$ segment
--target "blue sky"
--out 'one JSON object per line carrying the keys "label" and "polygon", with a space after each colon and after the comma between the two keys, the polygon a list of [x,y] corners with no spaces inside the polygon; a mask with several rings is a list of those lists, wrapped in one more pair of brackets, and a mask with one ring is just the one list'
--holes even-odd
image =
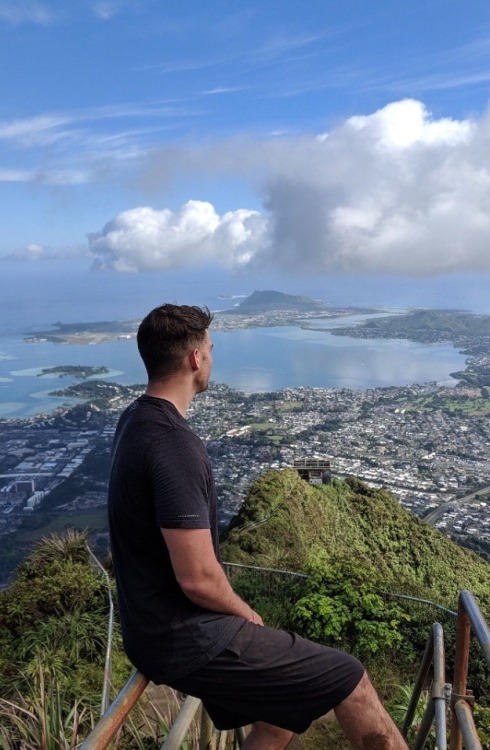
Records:
{"label": "blue sky", "polygon": [[490,73],[490,6],[486,0],[338,1],[197,2],[149,0],[0,0],[0,166],[1,256],[23,266],[86,256],[87,267],[121,273],[155,273],[216,268],[225,273],[309,275],[313,278],[404,277],[417,281],[457,274],[486,278],[490,270],[490,122],[488,112]]}

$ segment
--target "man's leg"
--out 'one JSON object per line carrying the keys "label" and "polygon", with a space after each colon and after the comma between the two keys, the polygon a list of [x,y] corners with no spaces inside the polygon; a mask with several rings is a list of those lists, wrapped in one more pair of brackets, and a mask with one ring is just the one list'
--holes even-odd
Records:
{"label": "man's leg", "polygon": [[284,750],[289,744],[293,736],[293,732],[262,722],[257,722],[252,725],[252,730],[248,736],[243,746],[243,750]]}
{"label": "man's leg", "polygon": [[334,709],[336,716],[345,735],[356,750],[407,750],[408,746],[389,715],[382,705],[366,673],[352,693]]}

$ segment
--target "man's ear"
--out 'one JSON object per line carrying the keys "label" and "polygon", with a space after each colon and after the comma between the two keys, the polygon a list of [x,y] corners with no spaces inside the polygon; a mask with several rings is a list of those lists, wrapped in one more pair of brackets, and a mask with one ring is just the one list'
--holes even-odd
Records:
{"label": "man's ear", "polygon": [[192,369],[194,371],[198,370],[200,367],[200,354],[198,349],[196,348],[191,351],[188,356],[189,358],[189,362]]}

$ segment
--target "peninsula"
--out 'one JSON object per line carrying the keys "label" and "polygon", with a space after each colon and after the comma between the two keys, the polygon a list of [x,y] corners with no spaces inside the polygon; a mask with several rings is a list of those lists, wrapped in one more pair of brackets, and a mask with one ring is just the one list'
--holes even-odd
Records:
{"label": "peninsula", "polygon": [[[310,318],[328,318],[357,313],[376,311],[353,308],[327,308],[323,302],[296,295],[291,295],[275,291],[255,291],[235,307],[229,310],[215,312],[213,326],[214,330],[228,330],[259,327],[301,325],[301,321]],[[129,320],[125,321],[113,321],[68,323],[56,322],[51,330],[43,331],[25,337],[24,342],[31,343],[51,342],[57,344],[98,344],[110,341],[131,339],[136,336],[139,320]]]}

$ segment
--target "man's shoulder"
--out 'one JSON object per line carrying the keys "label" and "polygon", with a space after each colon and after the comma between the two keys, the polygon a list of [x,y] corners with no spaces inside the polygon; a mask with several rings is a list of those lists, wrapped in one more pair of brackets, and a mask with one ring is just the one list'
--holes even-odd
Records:
{"label": "man's shoulder", "polygon": [[173,404],[165,400],[152,397],[143,394],[130,404],[122,414],[120,420],[121,424],[145,425],[147,427],[154,425],[159,428],[168,430],[175,429],[186,429],[186,422],[178,412]]}

